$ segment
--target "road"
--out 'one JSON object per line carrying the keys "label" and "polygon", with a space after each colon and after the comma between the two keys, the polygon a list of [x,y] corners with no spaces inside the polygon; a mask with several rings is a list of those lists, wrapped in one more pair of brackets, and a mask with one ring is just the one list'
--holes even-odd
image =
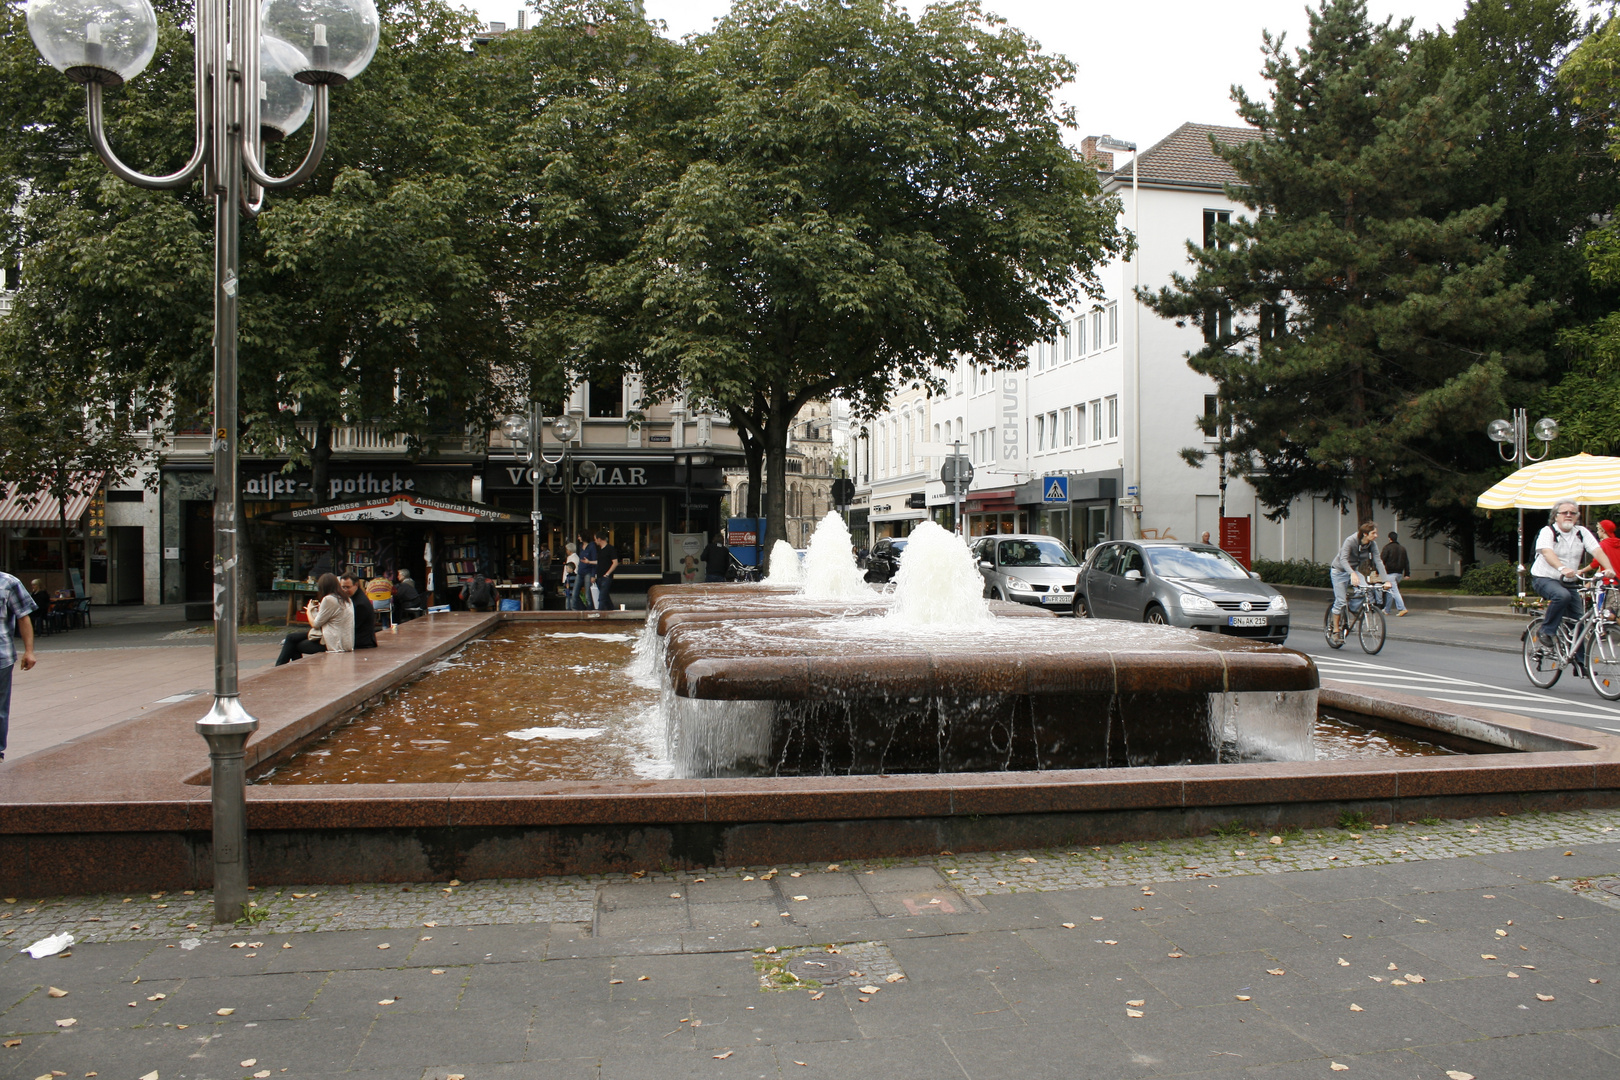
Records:
{"label": "road", "polygon": [[1292,631],[1286,645],[1312,655],[1324,677],[1454,702],[1500,709],[1620,734],[1620,702],[1609,703],[1598,697],[1587,679],[1576,679],[1568,670],[1551,689],[1540,690],[1530,684],[1522,668],[1520,637],[1524,623],[1514,620],[1465,617],[1441,612],[1413,612],[1407,617],[1387,620],[1388,632],[1384,649],[1375,656],[1366,655],[1352,637],[1340,651],[1328,648],[1321,632],[1322,608],[1308,604],[1295,604]]}

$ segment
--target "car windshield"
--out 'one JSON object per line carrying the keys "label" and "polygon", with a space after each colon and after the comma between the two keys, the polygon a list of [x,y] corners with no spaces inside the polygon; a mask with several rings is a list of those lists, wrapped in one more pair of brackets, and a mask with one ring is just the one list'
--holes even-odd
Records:
{"label": "car windshield", "polygon": [[1079,565],[1074,557],[1062,543],[1054,540],[1010,540],[1000,543],[999,556],[1001,565],[1015,567],[1038,567],[1042,566],[1073,567]]}
{"label": "car windshield", "polygon": [[1245,579],[1249,576],[1240,563],[1223,551],[1205,548],[1161,547],[1146,550],[1153,573],[1159,577],[1204,579]]}

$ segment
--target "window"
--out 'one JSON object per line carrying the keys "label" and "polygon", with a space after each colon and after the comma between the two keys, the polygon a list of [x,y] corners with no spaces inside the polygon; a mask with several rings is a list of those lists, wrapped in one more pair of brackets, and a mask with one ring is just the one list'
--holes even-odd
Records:
{"label": "window", "polygon": [[1230,211],[1208,210],[1203,211],[1203,248],[1212,248],[1217,245],[1216,230],[1217,225],[1230,224]]}
{"label": "window", "polygon": [[886,476],[888,472],[888,429],[886,424],[879,427],[878,470],[879,476]]}
{"label": "window", "polygon": [[592,418],[621,418],[624,414],[624,384],[622,379],[598,382],[593,380],[588,386],[588,416]]}
{"label": "window", "polygon": [[1052,411],[1047,414],[1047,425],[1049,433],[1049,449],[1057,449],[1059,445],[1059,440],[1058,415],[1056,411]]}
{"label": "window", "polygon": [[1258,336],[1261,341],[1269,341],[1282,336],[1286,329],[1286,310],[1282,304],[1262,304],[1259,309],[1259,317]]}
{"label": "window", "polygon": [[1035,417],[1036,447],[1037,451],[1046,449],[1045,441],[1047,428],[1045,414]]}
{"label": "window", "polygon": [[1094,400],[1089,404],[1092,418],[1091,437],[1092,442],[1101,442],[1103,438],[1103,422],[1102,401]]}
{"label": "window", "polygon": [[1108,304],[1106,311],[1107,317],[1107,341],[1110,346],[1118,344],[1119,338],[1119,317],[1118,302]]}
{"label": "window", "polygon": [[1082,403],[1075,406],[1074,411],[1076,418],[1075,424],[1077,433],[1077,438],[1080,445],[1085,445],[1087,441],[1087,405]]}
{"label": "window", "polygon": [[1067,361],[1073,359],[1073,342],[1070,330],[1070,323],[1066,321],[1063,326],[1060,332],[1060,337],[1062,348],[1062,360]]}
{"label": "window", "polygon": [[1222,340],[1229,340],[1232,335],[1232,312],[1229,306],[1222,306],[1203,309],[1203,336],[1206,343],[1213,344]]}
{"label": "window", "polygon": [[1106,399],[1107,421],[1107,438],[1112,439],[1119,438],[1119,413],[1117,396],[1111,396]]}
{"label": "window", "polygon": [[1063,440],[1063,444],[1065,447],[1074,445],[1073,412],[1068,408],[1064,408],[1062,412]]}
{"label": "window", "polygon": [[1103,335],[1104,317],[1103,312],[1099,310],[1092,313],[1092,337],[1093,351],[1100,351],[1103,347]]}
{"label": "window", "polygon": [[1081,358],[1088,354],[1087,344],[1086,317],[1083,313],[1072,322],[1073,334],[1076,345],[1076,355]]}

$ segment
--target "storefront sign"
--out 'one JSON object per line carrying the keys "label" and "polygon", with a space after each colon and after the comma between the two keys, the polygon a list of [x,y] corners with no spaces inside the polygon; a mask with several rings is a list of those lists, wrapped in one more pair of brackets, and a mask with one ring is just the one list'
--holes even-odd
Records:
{"label": "storefront sign", "polygon": [[[417,491],[417,479],[409,474],[402,475],[396,471],[383,472],[367,470],[356,474],[345,473],[329,476],[326,496],[330,499],[358,496],[390,495]],[[276,501],[289,502],[312,501],[311,475],[306,471],[287,473],[277,470],[245,474],[243,489],[245,501]]]}
{"label": "storefront sign", "polygon": [[[723,483],[720,467],[699,465],[688,470],[682,461],[652,460],[635,463],[604,461],[592,458],[587,454],[576,453],[572,459],[576,467],[582,460],[594,460],[599,469],[596,478],[588,483],[575,476],[574,491],[589,491],[607,488],[625,489],[690,487],[695,488],[720,487]],[[531,485],[531,468],[525,464],[508,460],[491,462],[485,473],[485,489],[528,489]],[[548,491],[560,494],[563,490],[563,478],[558,464],[558,474],[550,477],[541,476],[541,486]]]}
{"label": "storefront sign", "polygon": [[1220,522],[1219,546],[1247,569],[1251,569],[1251,519],[1247,516],[1240,517],[1221,517]]}
{"label": "storefront sign", "polygon": [[1019,450],[1021,427],[1019,416],[1021,380],[1017,375],[1004,375],[1002,387],[1000,457],[1005,464],[1017,461],[1020,456]]}
{"label": "storefront sign", "polygon": [[408,495],[393,495],[388,500],[367,500],[300,509],[272,515],[275,520],[301,521],[322,520],[334,522],[409,522],[472,523],[481,521],[492,522],[521,522],[525,520],[522,516],[486,506]]}

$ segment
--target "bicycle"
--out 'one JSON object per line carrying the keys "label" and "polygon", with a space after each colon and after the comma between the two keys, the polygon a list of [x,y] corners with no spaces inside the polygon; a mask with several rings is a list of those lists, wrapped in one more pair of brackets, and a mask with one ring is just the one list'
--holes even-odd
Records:
{"label": "bicycle", "polygon": [[1598,695],[1607,700],[1620,700],[1620,623],[1605,601],[1605,593],[1617,587],[1610,583],[1606,589],[1599,576],[1577,578],[1585,610],[1579,618],[1563,620],[1550,647],[1541,644],[1540,635],[1545,616],[1530,620],[1523,635],[1523,659],[1527,677],[1537,688],[1548,689],[1556,683],[1566,666],[1573,666],[1584,645],[1586,675]]}
{"label": "bicycle", "polygon": [[1353,629],[1365,653],[1372,655],[1379,653],[1385,642],[1384,594],[1388,587],[1387,583],[1378,583],[1349,587],[1346,604],[1339,627],[1335,630],[1333,622],[1333,605],[1329,605],[1324,617],[1324,635],[1330,648],[1341,649]]}

